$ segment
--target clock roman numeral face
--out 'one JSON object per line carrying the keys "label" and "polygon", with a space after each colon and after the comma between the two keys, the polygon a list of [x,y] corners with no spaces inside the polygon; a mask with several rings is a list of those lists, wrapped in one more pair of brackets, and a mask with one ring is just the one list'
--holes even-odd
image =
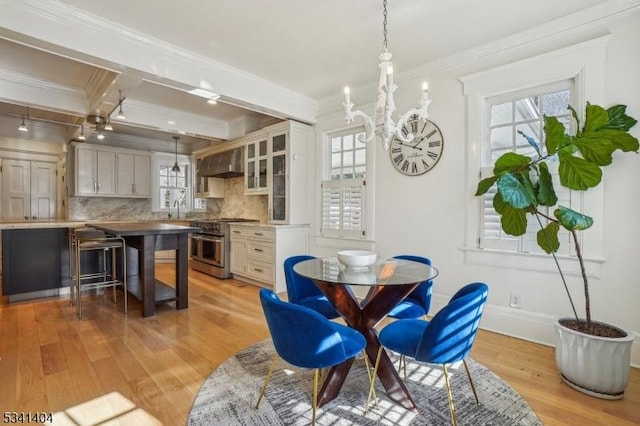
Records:
{"label": "clock roman numeral face", "polygon": [[402,129],[402,133],[405,137],[412,133],[414,136],[411,142],[404,142],[396,138],[392,139],[390,150],[390,157],[392,161],[392,165],[399,171],[405,175],[414,176],[422,175],[432,169],[437,163],[442,155],[444,142],[441,131],[436,124],[429,120],[424,121],[418,120],[418,116],[413,116]]}

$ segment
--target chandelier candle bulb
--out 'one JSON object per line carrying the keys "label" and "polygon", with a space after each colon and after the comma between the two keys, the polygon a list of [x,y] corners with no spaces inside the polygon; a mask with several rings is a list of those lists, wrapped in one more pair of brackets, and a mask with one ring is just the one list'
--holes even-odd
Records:
{"label": "chandelier candle bulb", "polygon": [[423,93],[422,95],[422,99],[425,100],[427,99],[429,95],[428,90],[428,84],[425,80],[422,84],[422,89]]}
{"label": "chandelier candle bulb", "polygon": [[348,104],[350,103],[350,88],[347,86],[346,85],[344,89],[345,103]]}
{"label": "chandelier candle bulb", "polygon": [[386,74],[386,84],[387,88],[390,88],[393,83],[393,67],[390,63],[387,67]]}

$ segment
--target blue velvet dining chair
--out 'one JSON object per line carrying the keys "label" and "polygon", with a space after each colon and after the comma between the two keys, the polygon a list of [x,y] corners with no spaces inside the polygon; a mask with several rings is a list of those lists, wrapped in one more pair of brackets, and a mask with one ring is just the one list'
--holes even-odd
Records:
{"label": "blue velvet dining chair", "polygon": [[[426,316],[429,311],[433,284],[433,280],[428,280],[421,283],[401,302],[390,311],[387,316],[395,319],[418,318]],[[410,260],[432,266],[431,260],[425,257],[412,255],[398,255],[393,257],[399,259]]]}
{"label": "blue velvet dining chair", "polygon": [[[447,365],[459,361],[463,362],[476,402],[480,403],[465,359],[472,347],[476,335],[483,310],[488,294],[488,286],[484,283],[469,283],[457,291],[446,306],[436,313],[430,321],[418,319],[403,319],[395,321],[383,328],[379,335],[381,346],[378,352],[372,377],[375,378],[382,349],[386,348],[394,352],[413,358],[417,361],[438,364],[442,364],[450,409],[452,424],[457,426],[457,420],[448,373]],[[371,397],[374,385],[372,380],[367,406]]]}
{"label": "blue velvet dining chair", "polygon": [[329,319],[337,318],[339,314],[333,305],[314,283],[311,279],[298,275],[293,269],[296,264],[304,260],[315,259],[315,256],[305,255],[298,255],[287,258],[284,262],[284,268],[287,293],[289,302],[307,307],[321,314]]}
{"label": "blue velvet dining chair", "polygon": [[301,368],[314,369],[314,373],[312,397],[312,425],[315,421],[318,396],[319,369],[334,366],[352,358],[364,350],[366,343],[364,336],[354,329],[331,321],[317,312],[306,307],[282,301],[273,291],[263,288],[260,292],[260,299],[276,353],[273,358],[255,407],[258,408],[272,374],[278,356],[288,363]]}

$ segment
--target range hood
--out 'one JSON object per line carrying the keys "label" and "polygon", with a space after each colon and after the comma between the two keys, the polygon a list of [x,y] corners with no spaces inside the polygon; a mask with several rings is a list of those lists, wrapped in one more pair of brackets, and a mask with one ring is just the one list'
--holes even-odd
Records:
{"label": "range hood", "polygon": [[239,147],[234,149],[214,154],[204,157],[197,172],[198,176],[209,177],[214,177],[225,178],[243,176],[244,174],[244,147]]}

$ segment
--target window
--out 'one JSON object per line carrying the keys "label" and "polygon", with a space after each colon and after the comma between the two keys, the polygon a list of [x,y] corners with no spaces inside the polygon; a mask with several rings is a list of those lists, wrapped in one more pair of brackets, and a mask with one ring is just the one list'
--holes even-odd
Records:
{"label": "window", "polygon": [[175,161],[175,156],[162,153],[155,153],[153,159],[153,169],[157,171],[153,197],[153,211],[171,213],[174,217],[178,217],[178,211],[183,212],[206,209],[206,199],[194,198],[194,191],[193,187],[194,175],[191,159],[187,156],[182,155],[178,156],[178,164],[180,168],[179,172],[172,171]]}
{"label": "window", "polygon": [[[544,116],[556,116],[569,132],[572,122],[570,111],[566,108],[572,104],[572,81],[565,81],[558,83],[520,92],[488,98],[486,103],[487,131],[483,146],[483,166],[481,172],[482,178],[492,175],[494,161],[507,152],[513,152],[533,158],[538,155],[536,150],[522,134],[534,138],[537,142],[542,155],[546,154],[544,150]],[[500,217],[492,207],[495,187],[483,196],[481,208],[481,226],[480,247],[502,249],[530,253],[543,253],[536,241],[536,233],[541,228],[539,224],[529,222],[526,234],[520,237],[514,237],[504,233],[500,225]],[[558,186],[558,203],[571,208],[581,198],[578,194]],[[559,236],[561,240],[560,254],[571,254],[569,234],[566,230],[562,230]],[[552,175],[557,179],[557,171],[552,170]],[[547,226],[543,221],[542,226]]]}
{"label": "window", "polygon": [[330,179],[322,182],[321,199],[322,208],[321,233],[326,236],[334,236],[363,238],[365,234],[365,228],[364,213],[365,209],[366,145],[358,140],[358,136],[364,136],[363,128],[357,128],[329,134],[329,173]]}
{"label": "window", "polygon": [[[534,133],[543,124],[536,124],[536,117],[544,113],[557,115],[567,113],[549,103],[542,104],[542,95],[557,96],[566,99],[566,95],[550,95],[570,89],[569,101],[581,115],[586,101],[602,102],[606,78],[606,52],[610,37],[604,36],[570,46],[460,77],[466,101],[467,121],[467,168],[468,196],[465,211],[465,261],[469,263],[538,271],[556,271],[553,262],[549,262],[548,255],[532,251],[536,243],[525,239],[513,241],[498,233],[497,223],[491,224],[481,198],[474,196],[479,180],[479,173],[488,172],[484,168],[491,164],[491,157],[499,155],[499,150],[516,149],[522,152],[527,150],[526,141],[516,133],[520,140],[513,135],[517,129]],[[594,219],[594,225],[588,230],[581,233],[583,254],[587,263],[587,269],[597,277],[601,274],[603,259],[602,230],[603,200],[602,186],[588,191],[570,194],[557,195],[565,197],[563,204],[572,203],[569,207],[586,213]],[[580,274],[579,263],[568,253],[562,253],[557,259],[568,274]],[[495,238],[489,241],[490,231]],[[490,144],[493,132],[494,145]]]}

